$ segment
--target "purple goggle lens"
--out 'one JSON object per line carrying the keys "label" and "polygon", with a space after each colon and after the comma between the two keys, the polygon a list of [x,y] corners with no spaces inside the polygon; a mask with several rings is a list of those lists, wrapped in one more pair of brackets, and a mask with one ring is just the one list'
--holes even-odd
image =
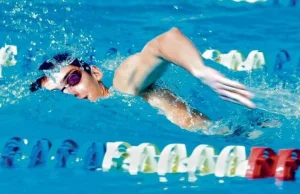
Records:
{"label": "purple goggle lens", "polygon": [[79,71],[75,71],[71,73],[71,74],[67,79],[67,81],[66,79],[68,85],[70,86],[74,86],[78,84],[80,82],[82,74],[81,76],[81,73]]}

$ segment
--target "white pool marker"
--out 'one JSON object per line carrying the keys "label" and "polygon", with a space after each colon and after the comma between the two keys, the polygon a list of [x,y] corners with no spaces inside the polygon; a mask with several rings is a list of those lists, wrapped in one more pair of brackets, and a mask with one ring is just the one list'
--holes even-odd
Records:
{"label": "white pool marker", "polygon": [[17,47],[13,45],[6,45],[0,49],[0,78],[2,78],[3,77],[2,72],[2,67],[5,66],[12,66],[16,65],[17,62],[15,58],[15,55],[17,55]]}
{"label": "white pool marker", "polygon": [[214,61],[228,68],[229,69],[236,71],[251,71],[255,69],[259,69],[263,67],[264,64],[265,66],[265,58],[263,53],[257,50],[252,50],[248,55],[246,59],[245,58],[243,54],[241,52],[237,50],[232,50],[227,53],[222,53],[219,51],[214,49],[210,49],[205,51],[202,53],[203,58]]}
{"label": "white pool marker", "polygon": [[157,171],[158,175],[164,176],[166,173],[187,172],[186,165],[185,165],[187,157],[187,153],[185,144],[168,144],[162,151],[159,158],[157,167]]}
{"label": "white pool marker", "polygon": [[103,171],[108,171],[113,167],[119,168],[122,167],[122,168],[126,166],[124,165],[123,167],[123,162],[126,158],[128,154],[125,153],[127,153],[127,149],[131,147],[131,146],[129,143],[125,142],[108,142],[106,145],[107,150],[103,160],[102,167]]}
{"label": "white pool marker", "polygon": [[223,148],[221,152],[218,156],[215,169],[215,175],[218,177],[222,177],[226,176],[228,177],[239,176],[243,176],[242,174],[238,172],[242,168],[238,168],[239,165],[244,161],[246,161],[246,154],[245,147],[243,146],[228,146],[224,148]]}
{"label": "white pool marker", "polygon": [[187,165],[188,171],[191,175],[192,175],[197,172],[201,175],[206,175],[214,173],[215,169],[215,164],[214,160],[215,154],[214,148],[208,145],[202,144],[198,146],[197,146],[192,153],[188,159]]}
{"label": "white pool marker", "polygon": [[138,146],[131,146],[127,151],[129,155],[127,159],[123,162],[129,166],[126,167],[131,175],[135,175],[139,172],[149,173],[156,172],[157,170],[157,164],[156,157],[160,154],[158,149],[156,145],[148,143],[143,143]]}

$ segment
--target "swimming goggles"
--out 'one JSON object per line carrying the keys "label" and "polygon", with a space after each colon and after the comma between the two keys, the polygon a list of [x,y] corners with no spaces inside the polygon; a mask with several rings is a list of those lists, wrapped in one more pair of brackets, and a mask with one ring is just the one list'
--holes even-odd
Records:
{"label": "swimming goggles", "polygon": [[78,70],[74,70],[76,71],[72,71],[69,75],[68,74],[66,80],[66,84],[61,90],[63,93],[64,91],[64,90],[70,87],[74,87],[75,86],[81,81],[82,73],[82,72]]}
{"label": "swimming goggles", "polygon": [[[90,65],[76,58],[73,60],[68,60],[68,63],[66,63],[66,60],[68,56],[67,54],[63,54],[58,56],[57,58],[58,55],[54,57],[50,60],[44,62],[39,68],[39,70],[43,72],[43,75],[30,85],[30,92],[34,92],[42,88],[42,83],[47,77],[53,79],[53,73],[54,73],[60,70],[63,66],[70,65],[76,66],[85,71],[89,74],[91,74],[91,69]],[[71,73],[66,79],[67,85],[60,91],[63,91],[68,87],[77,85],[80,81],[82,76],[81,72],[77,70],[78,71],[71,72]]]}

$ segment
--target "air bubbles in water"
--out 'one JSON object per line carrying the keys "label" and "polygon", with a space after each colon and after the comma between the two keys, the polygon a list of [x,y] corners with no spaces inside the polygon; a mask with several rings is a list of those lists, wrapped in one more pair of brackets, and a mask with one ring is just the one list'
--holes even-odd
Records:
{"label": "air bubbles in water", "polygon": [[52,20],[47,20],[50,25],[56,25],[56,23]]}
{"label": "air bubbles in water", "polygon": [[30,17],[31,17],[35,19],[37,18],[38,14],[37,14],[33,12],[32,11]]}
{"label": "air bubbles in water", "polygon": [[34,46],[36,46],[36,42],[32,41],[29,43]]}
{"label": "air bubbles in water", "polygon": [[47,8],[43,8],[43,13],[46,14],[48,13],[48,9]]}

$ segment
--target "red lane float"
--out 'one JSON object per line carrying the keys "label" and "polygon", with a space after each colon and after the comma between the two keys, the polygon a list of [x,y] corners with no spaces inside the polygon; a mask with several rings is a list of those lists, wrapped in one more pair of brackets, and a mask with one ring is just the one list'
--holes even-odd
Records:
{"label": "red lane float", "polygon": [[298,168],[300,164],[300,150],[298,149],[288,149],[286,150],[279,150],[279,157],[278,162],[275,173],[275,177],[280,180],[294,180],[296,171]]}
{"label": "red lane float", "polygon": [[294,180],[296,171],[300,164],[300,149],[287,149],[279,150],[278,155],[271,149],[266,147],[255,147],[251,149],[251,153],[248,159],[248,168],[246,173],[246,177],[252,179],[263,178],[274,177],[280,180]]}
{"label": "red lane float", "polygon": [[248,159],[248,168],[246,173],[246,177],[255,179],[256,178],[264,178],[273,177],[274,175],[275,170],[277,161],[277,155],[272,149],[264,147],[262,148],[258,147],[254,147],[253,149],[252,147],[251,153]]}

